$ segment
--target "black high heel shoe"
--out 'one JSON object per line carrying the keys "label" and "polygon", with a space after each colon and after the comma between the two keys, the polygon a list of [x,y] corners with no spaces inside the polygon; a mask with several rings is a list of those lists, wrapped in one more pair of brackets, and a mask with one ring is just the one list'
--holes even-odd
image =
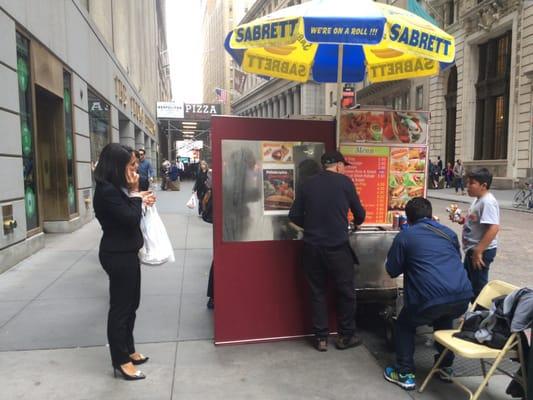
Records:
{"label": "black high heel shoe", "polygon": [[131,375],[127,373],[123,370],[121,366],[117,367],[113,367],[113,371],[115,379],[117,376],[117,371],[119,372],[123,379],[130,381],[134,380],[138,380],[145,379],[146,377],[141,371],[137,370],[135,374]]}
{"label": "black high heel shoe", "polygon": [[141,358],[139,359],[135,359],[130,357],[130,361],[135,365],[139,365],[143,364],[149,360],[149,357],[145,357],[141,355]]}

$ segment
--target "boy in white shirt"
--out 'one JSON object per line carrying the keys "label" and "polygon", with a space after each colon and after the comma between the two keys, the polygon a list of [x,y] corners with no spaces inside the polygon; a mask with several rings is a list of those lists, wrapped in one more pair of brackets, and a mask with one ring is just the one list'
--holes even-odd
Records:
{"label": "boy in white shirt", "polygon": [[497,247],[497,235],[499,230],[500,220],[499,204],[493,195],[489,191],[492,180],[492,174],[485,168],[476,168],[467,174],[467,187],[468,195],[476,198],[472,203],[466,216],[457,222],[463,225],[462,239],[463,249],[465,253],[464,264],[473,288],[476,298],[488,281],[489,267],[496,255]]}

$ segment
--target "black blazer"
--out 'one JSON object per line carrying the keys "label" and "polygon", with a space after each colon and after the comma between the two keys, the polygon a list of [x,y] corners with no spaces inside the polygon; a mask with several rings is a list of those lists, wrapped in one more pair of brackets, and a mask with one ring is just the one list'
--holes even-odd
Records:
{"label": "black blazer", "polygon": [[129,197],[123,192],[110,183],[104,182],[97,182],[93,201],[95,214],[103,230],[103,236],[100,243],[100,251],[107,252],[138,252],[143,244],[143,237],[140,228],[140,222],[142,214],[142,199],[138,197]]}

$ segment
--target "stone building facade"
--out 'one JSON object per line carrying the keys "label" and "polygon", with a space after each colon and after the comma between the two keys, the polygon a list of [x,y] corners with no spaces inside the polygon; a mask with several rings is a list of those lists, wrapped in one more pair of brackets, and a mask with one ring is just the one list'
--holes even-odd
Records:
{"label": "stone building facade", "polygon": [[156,163],[158,152],[155,112],[156,102],[171,96],[169,76],[164,70],[165,61],[160,58],[166,49],[165,14],[165,0],[134,0],[130,1],[104,0],[0,0],[0,126],[4,136],[0,144],[0,181],[4,185],[0,195],[0,272],[44,246],[44,234],[50,232],[71,232],[93,218],[92,199],[94,183],[92,172],[103,146],[111,142],[119,142],[135,148],[145,148],[148,159]]}
{"label": "stone building facade", "polygon": [[431,155],[440,155],[449,162],[460,158],[467,167],[482,166],[489,168],[495,176],[493,187],[498,188],[511,188],[519,181],[531,176],[533,164],[532,153],[532,116],[533,38],[533,2],[516,0],[468,0],[452,1],[436,0],[429,3],[432,7],[443,15],[444,28],[456,38],[456,65],[441,75],[430,79],[430,91],[429,105],[432,113],[431,130]]}

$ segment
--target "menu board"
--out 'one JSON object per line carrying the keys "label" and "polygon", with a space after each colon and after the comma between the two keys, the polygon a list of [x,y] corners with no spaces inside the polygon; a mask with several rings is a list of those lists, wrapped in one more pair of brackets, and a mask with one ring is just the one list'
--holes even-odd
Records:
{"label": "menu board", "polygon": [[426,150],[425,146],[417,146],[415,147],[397,147],[391,148],[390,156],[389,191],[389,200],[388,202],[390,211],[400,210],[404,210],[406,204],[411,198],[425,196],[426,178],[425,172],[426,168]]}
{"label": "menu board", "polygon": [[392,145],[397,144],[426,144],[428,136],[428,123],[429,113],[425,112],[408,111],[404,111],[350,110],[352,111],[343,111],[340,121],[340,143],[367,143]]}
{"label": "menu board", "polygon": [[376,225],[391,224],[393,214],[403,212],[407,203],[411,198],[425,196],[426,188],[426,146],[413,146],[407,147],[360,145],[344,145],[340,148],[350,166],[346,166],[345,174],[351,178],[355,185],[363,206],[367,213],[365,224]]}
{"label": "menu board", "polygon": [[390,148],[383,146],[367,146],[347,145],[341,147],[341,151],[345,157],[346,161],[351,164],[345,168],[345,174],[352,179],[355,185],[362,204],[366,211],[366,215],[365,224],[388,224],[388,173]]}

